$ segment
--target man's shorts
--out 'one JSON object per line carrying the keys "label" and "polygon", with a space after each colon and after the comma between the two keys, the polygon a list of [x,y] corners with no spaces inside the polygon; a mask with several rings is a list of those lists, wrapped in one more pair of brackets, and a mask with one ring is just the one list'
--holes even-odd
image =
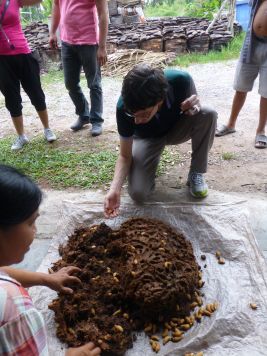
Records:
{"label": "man's shorts", "polygon": [[267,98],[267,41],[263,41],[257,40],[254,49],[252,57],[253,59],[251,63],[243,63],[239,60],[236,70],[235,75],[234,84],[233,86],[236,91],[247,92],[251,91],[253,88],[254,82],[259,73],[259,87],[258,92],[262,97]]}

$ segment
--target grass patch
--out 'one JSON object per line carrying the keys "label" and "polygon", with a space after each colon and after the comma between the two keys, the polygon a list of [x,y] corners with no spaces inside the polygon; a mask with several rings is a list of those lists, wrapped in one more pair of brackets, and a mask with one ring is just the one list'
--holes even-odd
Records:
{"label": "grass patch", "polygon": [[228,161],[233,160],[237,158],[235,154],[236,153],[229,152],[225,152],[223,153],[222,154],[222,159]]}
{"label": "grass patch", "polygon": [[221,51],[210,51],[206,54],[193,53],[177,56],[172,65],[177,65],[181,67],[187,67],[192,64],[201,64],[213,62],[217,62],[227,60],[236,59],[239,57],[241,49],[243,44],[245,33],[243,32],[234,38],[227,46],[223,47]]}
{"label": "grass patch", "polygon": [[41,76],[41,82],[43,86],[43,87],[47,87],[50,85],[52,85],[58,83],[63,83],[64,85],[64,78],[63,71],[61,70],[53,70],[49,72],[42,75]]}
{"label": "grass patch", "polygon": [[175,147],[175,151],[173,151],[171,146],[167,146],[164,150],[161,156],[159,164],[156,175],[159,176],[164,174],[168,168],[169,167],[173,166],[180,161],[180,157],[178,152],[177,154],[177,147]]}
{"label": "grass patch", "polygon": [[167,2],[167,1],[157,5],[153,6],[151,5],[145,6],[144,12],[146,18],[153,17],[175,16],[184,16],[185,14],[185,0],[175,0],[172,2]]}
{"label": "grass patch", "polygon": [[[93,150],[87,145],[84,146],[72,145],[71,141],[67,146],[65,141],[63,146],[60,141],[51,144],[47,144],[42,137],[37,137],[31,140],[30,144],[24,147],[24,149],[18,152],[12,152],[10,148],[15,137],[9,137],[0,140],[0,161],[1,163],[13,166],[21,170],[43,186],[56,189],[73,188],[102,188],[111,182],[118,153],[112,146],[106,148],[104,144],[95,145]],[[172,152],[170,146],[163,151],[157,173],[157,176],[164,174],[168,168],[174,165],[179,159],[179,154]]]}
{"label": "grass patch", "polygon": [[107,149],[91,153],[87,152],[78,152],[74,148],[64,147],[55,147],[46,143],[43,138],[37,137],[20,152],[11,152],[10,148],[13,138],[5,138],[0,141],[0,162],[6,164],[16,167],[20,169],[35,180],[42,184],[46,184],[52,188],[67,188],[71,187],[82,188],[88,188],[101,187],[112,180],[115,162],[117,158],[117,153]]}

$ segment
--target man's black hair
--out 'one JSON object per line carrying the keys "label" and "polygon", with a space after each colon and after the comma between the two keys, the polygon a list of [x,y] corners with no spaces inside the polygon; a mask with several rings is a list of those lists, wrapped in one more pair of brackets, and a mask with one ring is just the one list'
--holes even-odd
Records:
{"label": "man's black hair", "polygon": [[7,228],[13,225],[19,224],[28,219],[38,208],[42,200],[42,193],[39,187],[28,177],[14,168],[6,165],[1,164],[0,167],[0,228]]}
{"label": "man's black hair", "polygon": [[159,68],[152,68],[147,64],[143,63],[135,66],[129,71],[125,77],[123,82],[121,95],[123,99],[124,105],[126,110],[132,113],[151,107],[155,105],[159,102],[165,99],[168,88],[168,83],[164,75],[163,71]]}

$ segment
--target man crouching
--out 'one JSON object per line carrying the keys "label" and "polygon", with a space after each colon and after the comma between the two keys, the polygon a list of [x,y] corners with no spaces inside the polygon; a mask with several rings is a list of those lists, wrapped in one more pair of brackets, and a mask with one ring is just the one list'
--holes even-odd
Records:
{"label": "man crouching", "polygon": [[118,101],[116,114],[118,131],[120,136],[120,153],[116,164],[114,176],[110,189],[105,198],[104,207],[106,217],[113,217],[118,215],[121,191],[124,181],[128,176],[128,191],[132,199],[139,203],[144,202],[154,189],[156,172],[160,157],[166,145],[173,145],[192,140],[192,153],[190,169],[187,184],[193,197],[198,198],[205,198],[208,193],[208,188],[203,175],[207,170],[208,154],[213,142],[216,126],[217,114],[214,110],[200,106],[194,82],[190,75],[183,71],[172,69],[165,70],[155,69],[146,64],[138,64],[126,75],[123,82],[121,96]]}

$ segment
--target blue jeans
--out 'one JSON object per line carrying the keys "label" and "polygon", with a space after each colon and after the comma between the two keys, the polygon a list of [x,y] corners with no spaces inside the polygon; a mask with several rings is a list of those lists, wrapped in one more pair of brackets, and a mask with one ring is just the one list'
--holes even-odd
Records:
{"label": "blue jeans", "polygon": [[[62,42],[62,48],[61,50],[64,75],[65,85],[74,104],[75,105],[76,113],[80,117],[85,120],[89,118],[91,123],[101,123],[104,121],[102,117],[103,109],[103,100],[101,82],[101,74],[100,67],[97,61],[97,53],[98,45],[73,45]],[[83,67],[87,81],[87,85],[90,91],[91,107],[90,112],[88,102],[85,97],[80,86],[80,74]]]}

